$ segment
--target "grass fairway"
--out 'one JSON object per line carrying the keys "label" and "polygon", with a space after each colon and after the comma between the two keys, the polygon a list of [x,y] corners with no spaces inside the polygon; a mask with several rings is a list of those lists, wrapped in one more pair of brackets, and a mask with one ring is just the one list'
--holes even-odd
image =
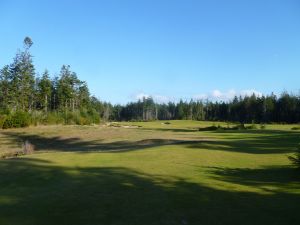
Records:
{"label": "grass fairway", "polygon": [[26,139],[33,143],[37,150],[35,154],[12,159],[0,159],[0,225],[52,225],[56,224],[73,225],[151,225],[228,224],[233,225],[300,224],[300,173],[292,167],[287,157],[294,153],[300,140],[300,131],[292,131],[288,125],[269,125],[266,130],[228,131],[213,131],[199,132],[197,128],[213,125],[207,122],[173,121],[168,125],[161,121],[142,123],[119,123],[116,127],[100,126],[52,126],[0,131],[0,153],[20,149],[21,142]]}

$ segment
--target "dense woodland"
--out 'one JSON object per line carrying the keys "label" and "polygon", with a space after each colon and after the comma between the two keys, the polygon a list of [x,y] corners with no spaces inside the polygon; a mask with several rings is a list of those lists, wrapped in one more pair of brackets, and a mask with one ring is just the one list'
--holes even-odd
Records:
{"label": "dense woodland", "polygon": [[30,48],[34,42],[27,36],[24,40],[24,45],[23,49],[18,51],[11,64],[3,67],[0,72],[0,127],[6,128],[26,126],[32,124],[90,124],[108,120],[119,121],[126,121],[171,120],[176,119],[222,121],[228,121],[244,123],[268,123],[272,122],[285,123],[295,123],[300,122],[300,97],[286,92],[282,93],[279,97],[273,94],[266,96],[237,96],[232,100],[228,102],[196,101],[192,100],[188,102],[182,100],[177,103],[159,104],[154,102],[152,98],[145,98],[136,102],[132,102],[125,105],[113,105],[109,103],[103,102],[91,95],[86,82],[80,80],[75,72],[71,71],[70,65],[63,65],[58,76],[51,77],[46,69],[41,75],[36,72],[33,62],[33,57],[30,52]]}

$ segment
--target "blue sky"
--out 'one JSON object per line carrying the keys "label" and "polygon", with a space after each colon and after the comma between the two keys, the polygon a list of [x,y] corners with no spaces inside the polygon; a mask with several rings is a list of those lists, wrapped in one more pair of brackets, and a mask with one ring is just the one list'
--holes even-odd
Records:
{"label": "blue sky", "polygon": [[138,0],[134,1],[118,0],[96,1],[89,0],[29,1],[0,0],[0,66],[10,63],[18,48],[22,48],[22,42],[25,36],[30,36],[34,43],[32,50],[37,71],[41,73],[46,68],[54,75],[58,74],[62,64],[68,64],[78,74],[79,78],[88,82],[91,93],[101,99],[115,103],[126,103],[139,97],[151,95],[158,101],[198,98],[228,99],[235,94],[246,94],[253,91],[266,94],[273,92],[279,93],[285,90],[298,94],[300,87],[300,0],[248,0],[227,1],[155,0]]}

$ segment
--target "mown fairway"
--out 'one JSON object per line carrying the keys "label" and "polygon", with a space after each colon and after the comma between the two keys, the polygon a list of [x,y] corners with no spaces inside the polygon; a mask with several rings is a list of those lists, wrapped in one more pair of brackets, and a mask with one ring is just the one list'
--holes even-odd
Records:
{"label": "mown fairway", "polygon": [[36,146],[36,154],[10,159],[0,159],[0,225],[52,225],[56,224],[73,225],[94,225],[98,224],[109,225],[143,225],[176,224],[180,225],[197,224],[247,224],[251,225],[260,224],[300,224],[300,173],[292,167],[287,157],[294,153],[300,140],[300,131],[292,131],[288,125],[268,125],[266,130],[229,131],[198,131],[198,127],[205,127],[213,124],[207,122],[173,121],[168,126],[160,121],[143,123],[121,123],[110,126],[50,126],[0,131],[0,154],[20,149],[22,140],[28,140]]}

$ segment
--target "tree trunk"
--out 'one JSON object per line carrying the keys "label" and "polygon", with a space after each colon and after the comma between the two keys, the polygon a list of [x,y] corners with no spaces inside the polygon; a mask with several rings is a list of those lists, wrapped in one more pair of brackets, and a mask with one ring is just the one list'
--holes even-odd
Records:
{"label": "tree trunk", "polygon": [[47,115],[48,109],[48,97],[49,96],[45,95],[45,111]]}

